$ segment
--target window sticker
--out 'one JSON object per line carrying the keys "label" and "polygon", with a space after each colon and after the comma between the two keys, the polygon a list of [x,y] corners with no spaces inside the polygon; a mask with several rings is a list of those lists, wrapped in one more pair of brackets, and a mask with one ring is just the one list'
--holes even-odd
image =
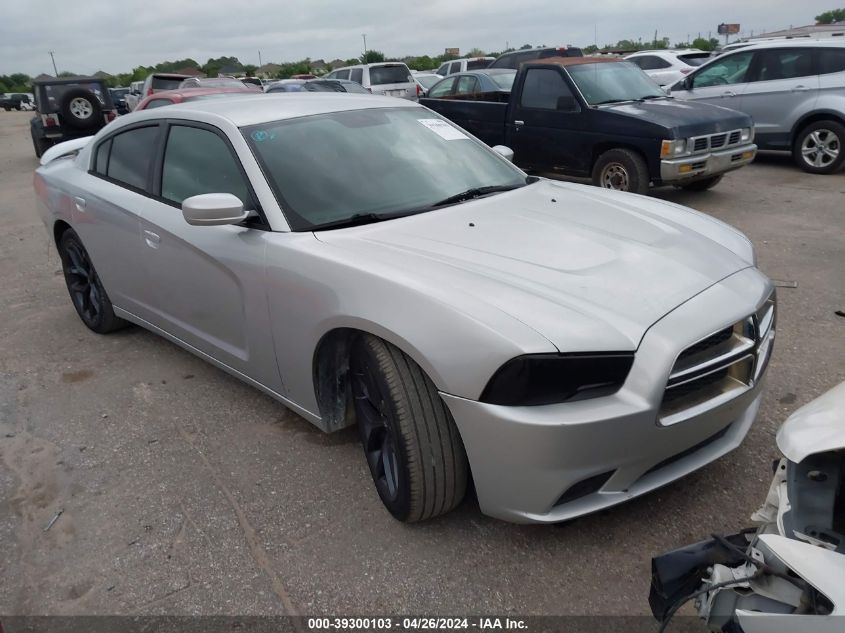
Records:
{"label": "window sticker", "polygon": [[442,138],[446,140],[454,140],[467,139],[469,138],[463,132],[449,124],[445,121],[441,119],[417,119],[420,123],[437,134]]}
{"label": "window sticker", "polygon": [[263,142],[269,140],[273,140],[276,136],[275,132],[268,132],[264,130],[256,130],[251,133],[252,139],[256,142]]}

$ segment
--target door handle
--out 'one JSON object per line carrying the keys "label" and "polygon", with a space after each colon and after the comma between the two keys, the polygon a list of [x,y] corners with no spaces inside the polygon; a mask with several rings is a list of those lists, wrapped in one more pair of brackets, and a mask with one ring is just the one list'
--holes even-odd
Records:
{"label": "door handle", "polygon": [[808,90],[808,87],[807,87],[803,85],[796,85],[798,86],[794,86],[791,90],[793,92],[803,92]]}
{"label": "door handle", "polygon": [[148,230],[143,230],[144,238],[148,246],[155,249],[159,246],[161,239],[159,235],[153,232]]}
{"label": "door handle", "polygon": [[723,98],[724,97],[735,97],[736,95],[736,93],[732,91],[726,91],[722,93]]}
{"label": "door handle", "polygon": [[75,196],[73,199],[75,207],[79,212],[85,212],[86,208],[86,201],[83,197]]}
{"label": "door handle", "polygon": [[514,125],[518,127],[524,125],[524,121],[520,120],[515,120],[514,123]]}

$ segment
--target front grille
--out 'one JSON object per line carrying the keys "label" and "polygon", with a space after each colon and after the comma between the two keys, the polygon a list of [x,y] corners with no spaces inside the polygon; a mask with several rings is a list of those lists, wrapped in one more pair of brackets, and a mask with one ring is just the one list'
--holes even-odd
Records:
{"label": "front grille", "polygon": [[734,130],[729,132],[722,132],[710,135],[695,137],[691,138],[691,147],[693,153],[705,153],[712,150],[718,150],[737,146],[741,144],[741,130]]}
{"label": "front grille", "polygon": [[774,292],[753,314],[703,338],[684,349],[678,356],[672,368],[660,408],[660,420],[663,425],[673,424],[728,401],[753,387],[764,371],[772,349],[772,339],[776,316],[776,298]]}

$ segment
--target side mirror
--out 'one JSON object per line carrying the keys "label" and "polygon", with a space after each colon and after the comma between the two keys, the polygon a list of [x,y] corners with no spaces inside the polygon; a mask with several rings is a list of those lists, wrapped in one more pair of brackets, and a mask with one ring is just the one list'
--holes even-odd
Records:
{"label": "side mirror", "polygon": [[558,97],[556,107],[557,111],[572,112],[579,110],[577,104],[575,97],[570,95]]}
{"label": "side mirror", "polygon": [[688,76],[681,81],[676,83],[672,86],[670,90],[673,91],[685,90],[688,91],[692,89],[692,77]]}
{"label": "side mirror", "polygon": [[492,147],[492,150],[510,162],[513,162],[514,155],[514,151],[510,148],[506,146],[502,145],[497,145]]}
{"label": "side mirror", "polygon": [[231,193],[210,193],[189,197],[182,202],[182,213],[185,220],[188,224],[196,226],[213,226],[239,223],[247,219],[251,213],[245,211],[242,201]]}

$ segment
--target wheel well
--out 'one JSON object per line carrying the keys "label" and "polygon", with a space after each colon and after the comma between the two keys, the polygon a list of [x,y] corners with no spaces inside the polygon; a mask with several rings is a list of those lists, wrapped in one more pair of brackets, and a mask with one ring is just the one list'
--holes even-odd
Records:
{"label": "wheel well", "polygon": [[313,381],[320,415],[324,422],[324,430],[331,432],[356,423],[350,395],[350,384],[348,379],[350,352],[354,340],[367,332],[349,328],[337,328],[324,335],[320,341],[314,354],[313,371]]}
{"label": "wheel well", "polygon": [[829,112],[817,112],[819,113],[812,114],[801,120],[796,124],[792,132],[790,140],[790,149],[794,144],[796,139],[803,129],[815,122],[827,120],[832,120],[840,124],[845,126],[845,118],[835,113]]}
{"label": "wheel well", "polygon": [[65,232],[71,228],[69,224],[62,220],[58,220],[53,227],[53,232],[55,244],[58,247],[60,241],[62,236]]}
{"label": "wheel well", "polygon": [[635,146],[623,143],[615,142],[606,142],[597,144],[593,147],[591,161],[589,170],[591,174],[595,166],[596,162],[601,155],[607,151],[615,149],[624,149],[636,153],[645,163],[648,168],[648,161],[641,149]]}

